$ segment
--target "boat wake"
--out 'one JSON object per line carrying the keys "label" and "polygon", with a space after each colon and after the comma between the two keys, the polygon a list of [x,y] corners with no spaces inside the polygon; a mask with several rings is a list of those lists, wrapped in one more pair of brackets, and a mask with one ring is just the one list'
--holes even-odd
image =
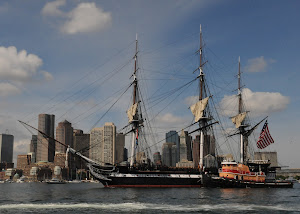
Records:
{"label": "boat wake", "polygon": [[27,204],[4,204],[0,205],[0,214],[2,210],[3,211],[23,210],[24,211],[36,211],[48,209],[68,210],[77,210],[77,211],[89,209],[90,210],[106,210],[112,212],[118,212],[151,211],[159,210],[163,211],[180,212],[197,212],[201,211],[224,212],[259,211],[287,211],[291,212],[295,211],[299,211],[300,206],[298,207],[289,207],[281,205],[267,205],[245,204],[213,204],[197,205],[193,204],[189,205],[158,204],[148,203],[120,203],[116,204],[110,203],[52,203],[41,204],[29,203]]}

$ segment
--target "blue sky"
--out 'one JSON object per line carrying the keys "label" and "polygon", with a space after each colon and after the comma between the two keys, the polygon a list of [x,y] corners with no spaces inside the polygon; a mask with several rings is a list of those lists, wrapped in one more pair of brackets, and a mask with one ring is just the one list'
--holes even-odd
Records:
{"label": "blue sky", "polygon": [[[300,167],[299,146],[299,89],[298,85],[300,63],[298,59],[300,46],[299,11],[300,5],[299,1],[221,1],[217,0],[185,1],[82,1],[78,0],[38,1],[10,1],[0,1],[0,99],[0,129],[3,133],[7,131],[15,136],[15,155],[25,153],[30,140],[30,133],[15,121],[23,120],[37,127],[37,114],[42,113],[51,113],[56,115],[56,123],[66,119],[73,123],[75,128],[80,128],[88,132],[118,96],[118,92],[130,85],[130,76],[133,70],[134,41],[137,32],[139,44],[139,65],[141,73],[141,83],[146,100],[151,107],[153,94],[157,96],[173,89],[195,78],[196,74],[192,73],[198,65],[198,58],[194,53],[199,47],[199,27],[201,23],[205,45],[205,55],[208,62],[205,67],[207,81],[225,123],[225,129],[229,130],[234,128],[229,119],[236,109],[233,101],[236,87],[237,59],[241,56],[245,102],[255,123],[265,116],[269,116],[269,127],[275,141],[266,151],[278,151],[279,164],[286,166]],[[197,83],[187,88],[180,94],[174,94],[149,110],[150,115],[159,115],[152,123],[159,141],[164,133],[171,129],[179,130],[193,119],[188,107],[193,96],[197,95]],[[129,106],[130,94],[128,92],[96,126],[102,126],[104,122],[113,121],[119,129],[127,123],[126,110]],[[220,138],[218,143],[224,147],[223,151],[227,153],[224,139]],[[235,147],[237,143],[233,140],[230,146]],[[178,99],[167,105],[177,95]],[[259,136],[260,126],[255,136]]]}

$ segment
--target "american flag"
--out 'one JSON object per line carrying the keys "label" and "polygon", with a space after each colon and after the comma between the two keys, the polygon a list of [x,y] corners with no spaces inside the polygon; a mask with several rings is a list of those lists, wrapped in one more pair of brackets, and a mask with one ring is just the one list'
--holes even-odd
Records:
{"label": "american flag", "polygon": [[136,143],[135,147],[137,148],[138,144],[138,129],[136,129]]}
{"label": "american flag", "polygon": [[259,149],[263,149],[265,148],[272,143],[274,143],[274,141],[270,134],[268,127],[268,125],[267,121],[266,121],[261,132],[259,139],[257,142],[257,146]]}

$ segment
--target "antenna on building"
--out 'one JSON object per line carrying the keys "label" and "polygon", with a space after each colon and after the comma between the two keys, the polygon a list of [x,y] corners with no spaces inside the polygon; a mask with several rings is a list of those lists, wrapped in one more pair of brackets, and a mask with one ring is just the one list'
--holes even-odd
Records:
{"label": "antenna on building", "polygon": [[6,129],[5,132],[5,134],[9,135],[10,134],[8,129]]}

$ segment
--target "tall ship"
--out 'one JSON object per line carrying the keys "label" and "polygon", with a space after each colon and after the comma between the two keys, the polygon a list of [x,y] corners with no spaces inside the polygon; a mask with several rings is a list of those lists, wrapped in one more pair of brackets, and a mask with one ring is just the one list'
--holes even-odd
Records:
{"label": "tall ship", "polygon": [[[198,101],[189,107],[194,117],[194,122],[185,128],[196,127],[193,131],[188,132],[188,134],[198,133],[199,137],[199,162],[198,167],[191,168],[159,167],[154,167],[147,161],[142,165],[137,164],[136,158],[138,153],[142,151],[139,147],[141,143],[141,137],[144,130],[145,123],[149,122],[144,116],[143,102],[139,82],[139,70],[137,65],[138,55],[138,42],[137,37],[135,43],[134,70],[131,76],[132,98],[130,108],[127,110],[128,122],[126,135],[131,135],[131,152],[128,163],[124,165],[118,163],[114,165],[100,162],[84,156],[81,152],[67,146],[67,151],[80,157],[87,162],[87,166],[92,176],[99,181],[106,187],[204,187],[202,186],[212,187],[292,187],[292,183],[280,183],[275,180],[275,169],[270,168],[270,163],[267,161],[249,161],[247,155],[248,137],[261,122],[252,128],[243,123],[247,113],[242,107],[242,99],[240,81],[241,72],[239,68],[239,83],[238,90],[239,104],[238,115],[232,118],[233,123],[236,125],[237,133],[240,137],[241,144],[241,158],[239,164],[233,160],[223,160],[220,170],[216,166],[216,170],[210,169],[204,163],[205,138],[209,137],[213,138],[214,134],[214,130],[213,126],[219,122],[214,119],[211,110],[212,106],[209,104],[212,97],[205,81],[204,66],[207,61],[203,61],[203,50],[202,31],[200,25],[200,45],[197,53],[199,56],[199,67],[192,72],[199,74],[190,82],[197,82],[199,86]],[[50,138],[44,133],[36,129],[41,134]],[[20,121],[23,124],[33,127]],[[61,144],[65,145],[53,139]]]}
{"label": "tall ship", "polygon": [[202,187],[204,183],[204,167],[203,163],[204,159],[203,154],[204,136],[211,132],[211,126],[217,122],[210,122],[212,119],[207,107],[209,98],[206,93],[204,79],[203,65],[205,64],[202,59],[202,50],[203,46],[202,41],[202,31],[200,25],[200,47],[198,51],[200,58],[200,63],[198,68],[194,72],[198,71],[199,75],[193,81],[199,81],[200,88],[198,100],[190,109],[195,118],[195,122],[189,126],[198,124],[198,128],[190,133],[200,132],[200,145],[199,166],[195,168],[182,168],[166,167],[156,168],[150,167],[147,163],[142,167],[137,165],[136,160],[138,147],[140,143],[140,138],[144,130],[144,123],[147,122],[143,115],[141,103],[142,103],[140,92],[139,84],[137,63],[138,57],[138,42],[137,37],[135,44],[134,67],[134,71],[131,77],[133,80],[131,84],[133,89],[131,106],[127,111],[129,132],[125,133],[131,135],[131,150],[129,166],[116,166],[100,164],[85,157],[71,148],[68,148],[68,151],[81,157],[87,161],[90,173],[106,187]]}

